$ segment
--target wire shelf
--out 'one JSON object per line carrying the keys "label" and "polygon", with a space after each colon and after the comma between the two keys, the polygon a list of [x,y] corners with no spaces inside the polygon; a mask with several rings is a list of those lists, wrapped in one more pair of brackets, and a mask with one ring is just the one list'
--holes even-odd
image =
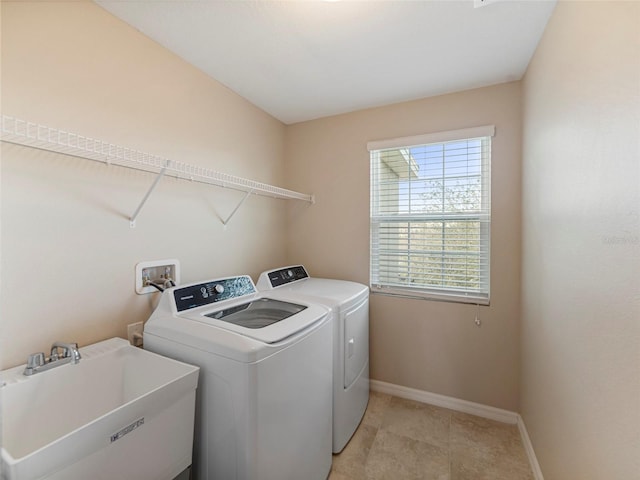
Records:
{"label": "wire shelf", "polygon": [[92,138],[19,119],[10,116],[2,115],[1,141],[101,162],[153,173],[165,175],[196,182],[243,191],[249,193],[283,199],[292,199],[314,203],[314,196],[271,185],[197,166],[157,156]]}

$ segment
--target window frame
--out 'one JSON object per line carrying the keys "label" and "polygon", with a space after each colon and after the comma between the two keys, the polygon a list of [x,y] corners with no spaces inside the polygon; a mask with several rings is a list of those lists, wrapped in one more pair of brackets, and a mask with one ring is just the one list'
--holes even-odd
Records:
{"label": "window frame", "polygon": [[[495,134],[495,125],[484,126],[369,142],[366,146],[370,153],[370,265],[369,282],[372,293],[413,298],[485,305],[490,305],[491,234],[491,139]],[[480,225],[480,247],[479,258],[486,258],[486,263],[482,264],[479,270],[480,278],[480,291],[460,289],[449,287],[438,288],[427,286],[394,285],[389,282],[381,282],[374,278],[374,257],[377,250],[378,228],[384,223],[385,215],[374,215],[374,204],[380,200],[380,193],[376,185],[380,185],[380,179],[375,176],[382,174],[378,169],[374,169],[374,155],[389,149],[394,149],[408,151],[411,147],[446,143],[456,141],[464,141],[483,138],[489,145],[482,145],[482,150],[488,152],[482,156],[481,175],[481,195],[486,195],[487,207],[479,213],[457,214],[456,218],[469,217],[476,219]],[[387,215],[386,218],[395,222],[439,222],[445,222],[448,214],[440,213],[410,213],[405,215]],[[444,257],[444,246],[440,254]],[[411,250],[407,247],[407,258]],[[377,162],[383,161],[378,157]],[[411,161],[408,156],[407,161]]]}

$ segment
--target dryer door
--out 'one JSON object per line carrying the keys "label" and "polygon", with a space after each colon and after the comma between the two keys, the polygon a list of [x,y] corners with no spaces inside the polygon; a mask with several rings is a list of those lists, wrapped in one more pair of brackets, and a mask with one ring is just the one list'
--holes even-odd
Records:
{"label": "dryer door", "polygon": [[349,311],[343,313],[344,317],[343,321],[344,327],[344,389],[348,388],[358,377],[362,371],[369,357],[369,302],[368,297]]}

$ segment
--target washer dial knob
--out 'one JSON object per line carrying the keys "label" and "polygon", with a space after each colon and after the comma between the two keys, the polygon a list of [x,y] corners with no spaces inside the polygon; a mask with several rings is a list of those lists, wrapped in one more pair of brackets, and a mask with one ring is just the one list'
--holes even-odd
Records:
{"label": "washer dial knob", "polygon": [[214,287],[214,291],[218,294],[222,294],[225,290],[224,286],[221,284],[216,284]]}

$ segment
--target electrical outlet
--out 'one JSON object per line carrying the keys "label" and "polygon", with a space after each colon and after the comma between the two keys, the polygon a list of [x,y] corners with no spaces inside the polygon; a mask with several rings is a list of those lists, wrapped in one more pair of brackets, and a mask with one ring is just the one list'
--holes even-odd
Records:
{"label": "electrical outlet", "polygon": [[180,281],[180,265],[177,259],[141,262],[136,265],[135,272],[135,289],[137,294],[144,294],[156,292],[160,291],[148,282],[153,282],[161,288],[165,288],[170,285],[170,279],[177,285]]}
{"label": "electrical outlet", "polygon": [[134,346],[142,346],[143,322],[136,322],[138,323],[129,324],[127,327],[127,336],[130,344]]}

